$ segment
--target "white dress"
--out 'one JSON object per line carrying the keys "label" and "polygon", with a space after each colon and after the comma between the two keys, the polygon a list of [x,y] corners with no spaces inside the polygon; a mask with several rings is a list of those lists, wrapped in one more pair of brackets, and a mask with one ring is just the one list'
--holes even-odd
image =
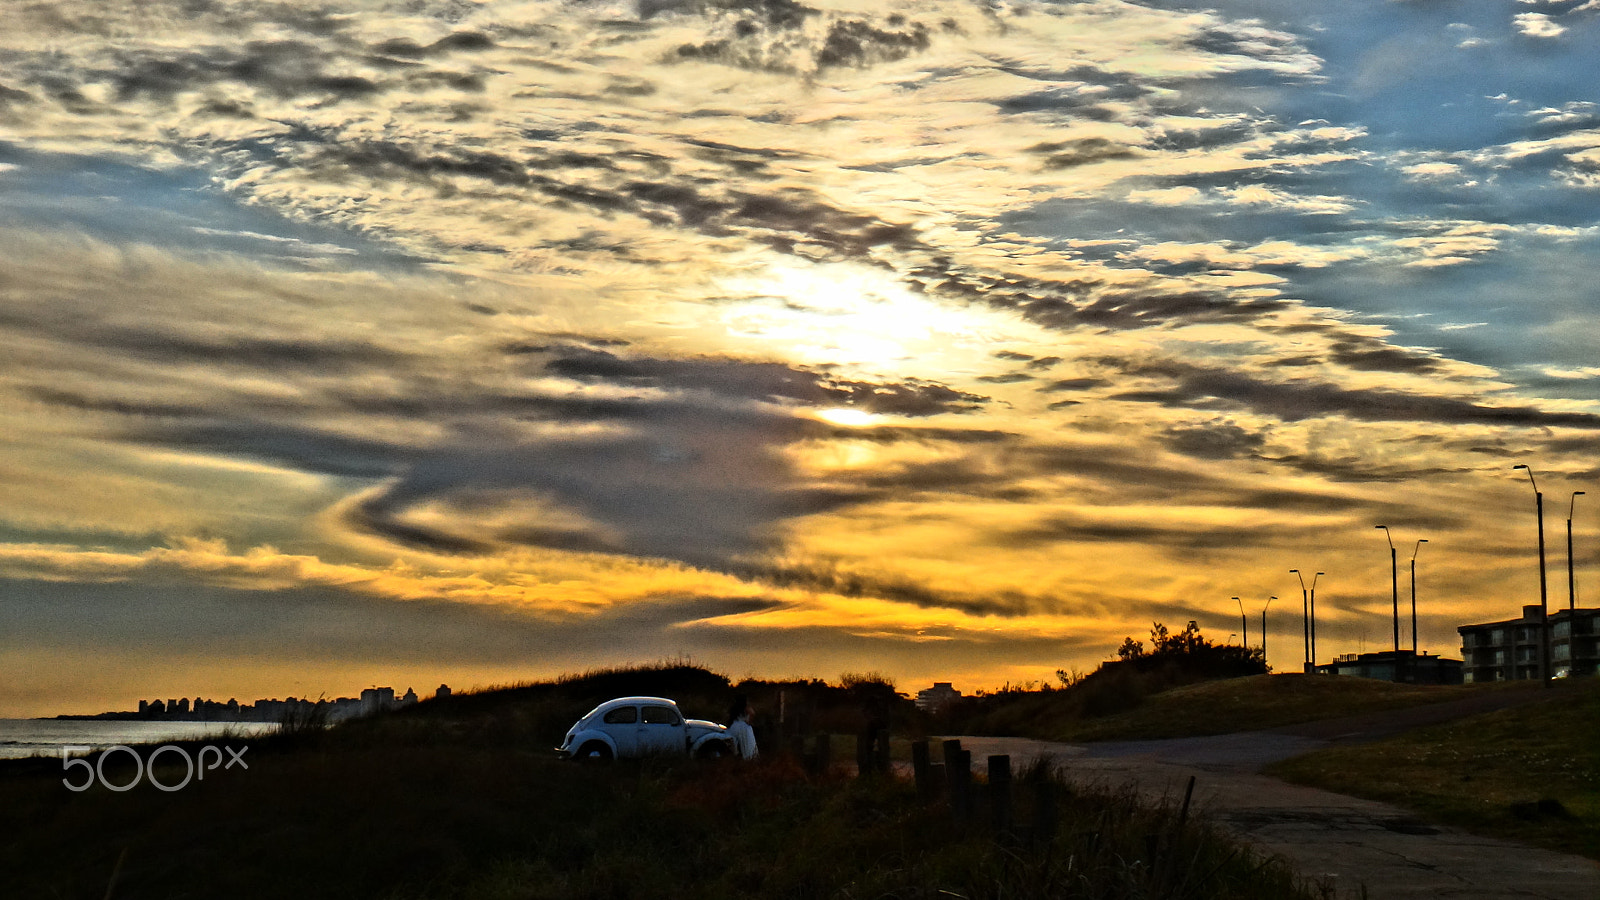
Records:
{"label": "white dress", "polygon": [[728,728],[727,733],[733,741],[736,750],[742,759],[752,759],[759,755],[753,730],[748,722],[741,718],[734,721]]}

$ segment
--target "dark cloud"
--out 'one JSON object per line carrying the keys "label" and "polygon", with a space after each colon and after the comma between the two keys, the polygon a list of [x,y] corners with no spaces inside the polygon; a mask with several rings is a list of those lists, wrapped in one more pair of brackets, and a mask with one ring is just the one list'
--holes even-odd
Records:
{"label": "dark cloud", "polygon": [[1250,321],[1290,307],[1288,301],[1266,298],[1241,299],[1222,292],[1113,291],[1097,295],[1085,302],[1054,296],[1026,295],[1015,304],[1027,318],[1041,325],[1064,330],[1086,325],[1121,330],[1155,327],[1177,322]]}
{"label": "dark cloud", "polygon": [[1258,29],[1243,31],[1230,30],[1225,25],[1206,29],[1200,33],[1186,39],[1188,46],[1218,55],[1246,57],[1269,60],[1291,55],[1296,49],[1294,36],[1286,33],[1273,33]]}
{"label": "dark cloud", "polygon": [[12,105],[31,103],[35,99],[29,92],[8,87],[0,83],[0,111]]}
{"label": "dark cloud", "polygon": [[1519,426],[1556,426],[1600,429],[1600,415],[1550,412],[1527,406],[1494,407],[1452,397],[1422,395],[1393,390],[1348,388],[1326,382],[1269,382],[1240,371],[1213,369],[1178,362],[1138,363],[1107,360],[1129,375],[1168,377],[1176,382],[1173,387],[1121,393],[1111,399],[1156,403],[1173,408],[1209,408],[1218,403],[1242,407],[1289,422],[1338,414],[1362,421],[1400,421]]}
{"label": "dark cloud", "polygon": [[1149,143],[1150,149],[1160,152],[1185,152],[1213,149],[1250,140],[1258,136],[1258,126],[1251,122],[1232,122],[1220,124],[1216,127],[1200,129],[1178,129],[1160,132]]}
{"label": "dark cloud", "polygon": [[1077,391],[1083,391],[1108,384],[1104,379],[1093,377],[1079,377],[1077,378],[1055,380],[1038,388],[1042,392]]}
{"label": "dark cloud", "polygon": [[1297,470],[1338,482],[1349,483],[1403,483],[1444,476],[1462,476],[1474,471],[1465,467],[1392,465],[1352,456],[1334,457],[1294,454],[1272,457],[1271,461],[1292,467]]}
{"label": "dark cloud", "polygon": [[350,98],[379,92],[382,86],[362,76],[337,72],[338,60],[317,45],[299,40],[251,41],[238,48],[214,48],[165,56],[128,55],[112,78],[120,101],[144,96],[171,101],[177,94],[219,84],[234,83],[246,85],[282,98],[312,95]]}
{"label": "dark cloud", "polygon": [[[818,42],[798,30],[807,18],[821,14],[817,10],[790,2],[734,2],[709,3],[706,7],[723,12],[712,19],[708,39],[680,44],[669,59],[704,61],[757,71],[813,75],[834,68],[861,68],[900,60],[931,47],[931,32],[927,26],[897,14],[886,17],[881,26],[858,18],[834,18]],[[728,10],[743,10],[746,14],[729,17]]]}
{"label": "dark cloud", "polygon": [[1442,367],[1438,358],[1393,346],[1375,338],[1360,336],[1347,336],[1330,345],[1334,361],[1351,368],[1366,371],[1380,371],[1427,374],[1439,372]]}
{"label": "dark cloud", "polygon": [[1036,324],[1056,330],[1071,331],[1087,327],[1114,330],[1135,330],[1184,322],[1253,321],[1291,307],[1292,302],[1275,298],[1241,297],[1226,292],[1107,289],[1103,283],[1088,278],[1066,281],[999,273],[963,270],[946,257],[935,257],[908,272],[908,283],[915,289],[931,294],[1017,312]]}
{"label": "dark cloud", "polygon": [[[517,157],[490,151],[433,151],[386,141],[353,141],[307,132],[301,164],[327,178],[362,177],[379,181],[423,181],[439,191],[453,191],[444,178],[461,177],[480,179],[496,187],[536,193],[558,207],[575,204],[605,213],[629,212],[659,226],[679,226],[720,238],[739,233],[783,252],[807,256],[852,259],[867,257],[880,248],[906,251],[922,247],[915,227],[839,208],[806,189],[788,187],[765,193],[706,185],[701,180],[629,179],[606,185],[562,178],[563,169],[616,170],[614,161],[588,154],[539,150]],[[759,169],[760,151],[735,149],[725,145],[709,148],[738,170],[737,152]],[[658,157],[648,161],[667,171],[670,163]]]}
{"label": "dark cloud", "polygon": [[1138,155],[1132,148],[1103,138],[1086,138],[1069,141],[1041,143],[1028,148],[1028,152],[1043,156],[1046,168],[1057,169],[1068,168],[1110,160],[1133,158]]}
{"label": "dark cloud", "polygon": [[1228,459],[1257,456],[1265,445],[1265,437],[1261,434],[1249,431],[1231,423],[1223,422],[1204,426],[1167,429],[1163,436],[1167,445],[1176,451],[1191,456],[1212,459]]}
{"label": "dark cloud", "polygon": [[479,32],[464,31],[452,33],[424,47],[406,38],[391,39],[373,46],[373,51],[378,54],[416,59],[447,55],[454,52],[475,52],[492,49],[495,45],[493,38]]}
{"label": "dark cloud", "polygon": [[851,597],[867,597],[892,600],[927,608],[955,609],[976,615],[1016,616],[1029,614],[1056,605],[1047,599],[1027,596],[1012,590],[984,596],[930,587],[922,583],[880,573],[861,572],[826,559],[774,566],[755,566],[739,569],[737,574],[777,586],[806,588]]}
{"label": "dark cloud", "polygon": [[804,25],[807,19],[820,15],[820,11],[793,0],[705,0],[706,9],[735,13],[748,13],[755,20],[769,28],[784,29],[795,29]]}
{"label": "dark cloud", "polygon": [[1117,521],[1093,520],[1079,515],[1053,515],[1029,527],[996,533],[991,540],[997,545],[1008,547],[1027,547],[1060,543],[1084,544],[1088,543],[1131,544],[1147,547],[1158,547],[1173,552],[1200,554],[1237,549],[1244,546],[1272,543],[1270,538],[1281,538],[1287,529],[1277,526],[1238,524],[1225,528],[1211,526],[1183,527],[1132,519]]}
{"label": "dark cloud", "polygon": [[[264,659],[295,661],[457,665],[492,664],[526,665],[534,657],[559,670],[579,671],[598,657],[624,661],[682,650],[666,638],[673,627],[776,607],[775,600],[697,596],[670,596],[632,602],[576,617],[492,605],[421,599],[400,602],[330,587],[305,587],[261,591],[164,582],[158,590],[145,583],[71,583],[13,578],[0,582],[15,601],[0,607],[0,623],[8,634],[50,645],[88,646],[114,652],[154,652],[163,658]],[[330,694],[355,691],[361,685],[327,685]],[[172,689],[170,685],[150,687],[150,692]]]}
{"label": "dark cloud", "polygon": [[890,24],[894,26],[907,26],[902,30],[890,30],[876,27],[862,20],[845,20],[832,23],[821,47],[816,53],[815,59],[818,70],[833,67],[863,67],[879,63],[897,61],[917,52],[927,50],[931,42],[928,28],[920,23],[906,23],[898,17],[891,17]]}
{"label": "dark cloud", "polygon": [[1005,98],[994,103],[1000,110],[1007,113],[1060,113],[1097,121],[1113,121],[1117,113],[1101,104],[1109,98],[1099,93],[1081,93],[1058,88]]}
{"label": "dark cloud", "polygon": [[166,363],[203,363],[224,367],[256,368],[275,372],[292,371],[344,372],[367,367],[385,367],[406,362],[411,356],[373,343],[348,339],[295,336],[275,337],[250,333],[229,332],[222,327],[166,330],[131,322],[59,316],[46,306],[0,311],[0,328],[17,333],[45,334],[118,357],[146,359]]}
{"label": "dark cloud", "polygon": [[[986,398],[916,379],[890,383],[854,381],[780,364],[711,357],[676,359],[621,353],[618,341],[559,338],[503,344],[507,357],[559,377],[623,388],[622,394],[488,389],[469,383],[444,384],[427,376],[427,361],[339,341],[207,341],[138,330],[97,336],[108,349],[161,362],[228,357],[289,381],[370,363],[392,373],[415,372],[401,383],[350,381],[337,391],[306,390],[287,397],[235,398],[223,393],[185,403],[152,399],[134,387],[79,391],[37,386],[28,392],[39,403],[111,417],[105,431],[125,441],[270,462],[303,471],[383,482],[343,511],[347,526],[409,546],[443,553],[476,554],[513,544],[672,559],[715,568],[770,547],[782,522],[884,497],[897,486],[894,478],[837,485],[808,483],[780,450],[798,441],[838,436],[873,439],[873,429],[840,431],[782,406],[842,406],[909,417],[976,410]],[[926,429],[882,437],[960,443],[997,439],[957,429]],[[531,434],[518,427],[527,422],[612,425],[599,432],[556,430]],[[931,489],[951,475],[930,470],[899,476]],[[558,521],[542,522],[522,511],[529,501],[561,512]]]}
{"label": "dark cloud", "polygon": [[939,384],[910,379],[897,383],[849,381],[779,363],[750,362],[721,358],[672,359],[621,355],[602,349],[571,348],[562,350],[545,363],[545,371],[562,377],[682,390],[711,392],[723,396],[762,401],[795,400],[818,406],[845,405],[871,412],[917,417],[975,411],[988,399]]}

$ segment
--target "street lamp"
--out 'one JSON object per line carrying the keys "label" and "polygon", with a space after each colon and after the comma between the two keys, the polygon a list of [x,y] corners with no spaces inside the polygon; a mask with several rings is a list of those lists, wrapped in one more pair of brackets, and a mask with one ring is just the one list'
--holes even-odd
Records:
{"label": "street lamp", "polygon": [[1244,609],[1240,597],[1232,597],[1239,606],[1241,617],[1241,626],[1240,639],[1241,645],[1244,649],[1248,650],[1247,633],[1247,621]]}
{"label": "street lamp", "polygon": [[1267,644],[1267,611],[1270,607],[1270,603],[1274,600],[1279,599],[1275,596],[1271,596],[1268,600],[1262,611],[1262,639],[1263,663],[1265,664],[1266,660]]}
{"label": "street lamp", "polygon": [[1585,491],[1574,491],[1569,506],[1569,515],[1567,519],[1567,560],[1569,591],[1569,620],[1575,613],[1575,588],[1573,554],[1572,522],[1576,496],[1585,494]]}
{"label": "street lamp", "polygon": [[1289,573],[1296,574],[1302,587],[1303,613],[1303,625],[1304,663],[1305,671],[1309,673],[1313,662],[1311,650],[1309,602],[1308,590],[1303,578],[1303,574],[1297,569],[1291,569]]}
{"label": "street lamp", "polygon": [[1545,544],[1542,505],[1542,493],[1538,490],[1531,467],[1525,464],[1516,464],[1513,469],[1527,469],[1536,499],[1536,513],[1538,521],[1539,569],[1540,581],[1540,663],[1540,676],[1546,687],[1550,687],[1550,650],[1548,624],[1547,583],[1545,560]]}
{"label": "street lamp", "polygon": [[1310,647],[1311,661],[1314,667],[1317,654],[1316,647],[1315,591],[1317,580],[1324,572],[1315,572],[1310,588],[1309,595],[1310,627]]}
{"label": "street lamp", "polygon": [[1417,634],[1416,589],[1416,581],[1415,574],[1417,554],[1420,550],[1420,543],[1430,542],[1427,539],[1418,539],[1411,560],[1411,593],[1412,619],[1411,624],[1413,657],[1415,657],[1418,649]]}
{"label": "street lamp", "polygon": [[1399,641],[1399,629],[1397,571],[1397,559],[1396,550],[1392,541],[1392,535],[1386,525],[1376,525],[1375,528],[1385,530],[1391,552],[1392,594],[1393,600],[1393,646],[1396,664],[1398,667]]}

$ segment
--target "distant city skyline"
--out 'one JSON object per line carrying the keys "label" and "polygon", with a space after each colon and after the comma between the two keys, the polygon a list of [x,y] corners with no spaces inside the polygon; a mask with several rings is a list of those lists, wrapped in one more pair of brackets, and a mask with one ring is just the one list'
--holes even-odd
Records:
{"label": "distant city skyline", "polygon": [[1090,668],[1158,621],[1225,640],[1245,610],[1254,635],[1267,597],[1273,666],[1301,667],[1297,570],[1317,573],[1318,659],[1392,645],[1390,547],[1417,547],[1418,649],[1455,656],[1457,625],[1505,618],[1539,597],[1532,471],[1544,496],[1552,607],[1566,603],[1564,523],[1570,514],[1580,606],[1600,553],[1600,312],[1590,271],[1600,259],[1600,105],[1592,78],[1600,5],[1582,0],[1304,4],[1287,0],[855,3],[800,0],[139,2],[63,1],[9,9],[0,64],[0,718],[105,710],[184,684],[206,696],[314,695],[336,684],[449,683],[465,690],[684,655],[735,678],[885,673],[906,690],[940,680],[970,691]]}

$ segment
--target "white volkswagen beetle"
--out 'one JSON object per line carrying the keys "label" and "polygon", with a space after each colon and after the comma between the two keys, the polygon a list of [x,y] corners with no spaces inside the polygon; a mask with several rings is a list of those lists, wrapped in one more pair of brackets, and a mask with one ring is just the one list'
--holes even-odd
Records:
{"label": "white volkswagen beetle", "polygon": [[567,732],[558,752],[564,757],[585,760],[628,759],[650,757],[681,757],[714,758],[732,754],[732,747],[726,735],[726,727],[709,721],[684,718],[673,699],[638,696],[618,698],[603,703],[577,721]]}

